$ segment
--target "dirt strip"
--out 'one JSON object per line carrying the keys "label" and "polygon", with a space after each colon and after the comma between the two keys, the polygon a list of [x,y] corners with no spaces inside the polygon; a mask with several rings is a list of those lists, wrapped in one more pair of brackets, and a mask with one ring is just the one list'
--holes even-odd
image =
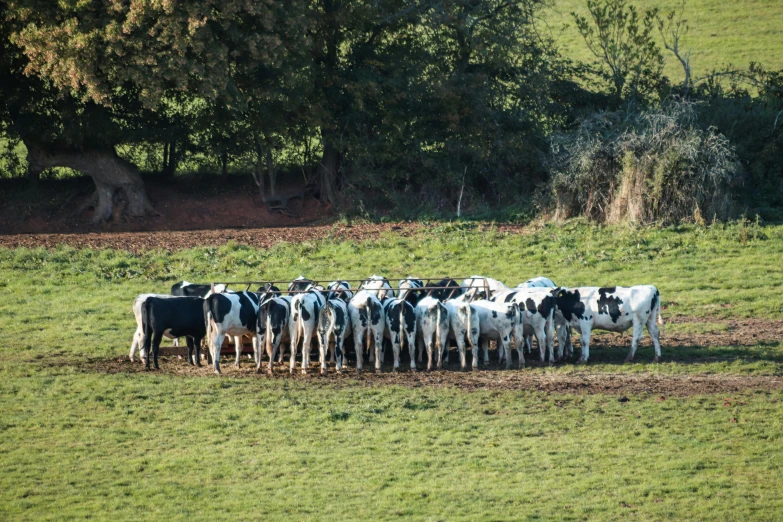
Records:
{"label": "dirt strip", "polygon": [[[268,248],[279,242],[299,243],[332,237],[336,239],[359,241],[377,239],[384,233],[394,232],[405,237],[430,227],[417,223],[402,223],[342,225],[316,225],[256,228],[232,228],[212,230],[163,231],[147,232],[111,232],[24,234],[0,235],[0,247],[13,248],[21,247],[34,248],[41,247],[52,249],[59,245],[67,245],[77,248],[110,248],[138,252],[151,249],[178,250],[204,246],[222,246],[230,241],[258,248]],[[513,234],[529,233],[532,228],[519,225],[504,225],[478,224],[478,230],[492,229],[500,233]]]}
{"label": "dirt strip", "polygon": [[[277,365],[272,375],[264,373],[257,374],[252,363],[245,360],[239,370],[225,358],[221,376],[216,376],[210,366],[192,367],[174,356],[160,361],[161,369],[149,373],[156,374],[211,378],[252,378],[308,382],[315,386],[384,386],[397,385],[411,388],[428,387],[452,387],[467,390],[530,390],[551,393],[624,395],[629,394],[649,394],[659,396],[685,396],[701,394],[719,394],[759,390],[767,391],[783,390],[783,376],[755,376],[700,374],[687,375],[611,373],[592,373],[588,371],[560,372],[542,372],[529,369],[502,370],[495,365],[476,371],[462,372],[454,365],[447,370],[430,372],[405,370],[395,373],[385,366],[383,373],[376,374],[371,370],[358,374],[353,366],[345,369],[342,375],[336,374],[332,366],[326,376],[319,375],[317,365],[313,364],[308,375],[302,375],[298,367],[294,374],[288,374],[287,364]],[[85,365],[85,370],[111,374],[122,373],[147,373],[142,364],[129,362],[124,356],[113,359],[94,360]]]}

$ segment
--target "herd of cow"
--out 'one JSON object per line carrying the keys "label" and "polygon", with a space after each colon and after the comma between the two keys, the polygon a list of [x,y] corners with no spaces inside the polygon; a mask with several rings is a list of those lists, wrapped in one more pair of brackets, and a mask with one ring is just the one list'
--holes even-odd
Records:
{"label": "herd of cow", "polygon": [[[200,365],[200,347],[203,339],[216,373],[220,373],[220,351],[226,337],[233,338],[239,367],[244,335],[251,335],[257,372],[262,370],[262,352],[266,352],[270,373],[276,356],[282,364],[284,348],[288,347],[290,371],[294,373],[300,345],[302,373],[308,372],[313,344],[318,344],[321,373],[327,373],[327,353],[339,374],[347,362],[346,347],[352,339],[358,372],[362,370],[365,352],[379,373],[386,348],[392,347],[395,372],[400,366],[400,351],[406,346],[410,356],[410,370],[415,371],[426,350],[428,369],[441,368],[451,342],[457,345],[462,370],[467,368],[466,347],[472,351],[472,368],[478,368],[480,347],[485,365],[489,362],[488,349],[490,340],[496,341],[500,362],[510,369],[514,348],[518,353],[520,367],[524,366],[523,343],[530,354],[535,336],[541,361],[555,362],[573,354],[571,328],[580,334],[581,353],[578,362],[588,362],[591,331],[597,329],[621,333],[633,327],[631,346],[626,361],[632,360],[645,325],[653,341],[656,362],[661,355],[658,324],[662,324],[659,293],[655,286],[558,288],[549,278],[537,277],[511,288],[494,279],[476,275],[460,283],[448,278],[426,286],[420,278],[402,278],[395,290],[385,277],[373,275],[353,290],[348,281],[335,281],[324,287],[301,276],[290,283],[287,296],[269,283],[255,291],[230,291],[223,285],[196,285],[184,281],[173,286],[171,294],[141,294],[134,301],[133,310],[137,325],[130,352],[132,362],[138,349],[148,370],[151,359],[158,369],[158,351],[163,336],[175,340],[186,336],[188,364]],[[558,346],[554,351],[555,332]]]}

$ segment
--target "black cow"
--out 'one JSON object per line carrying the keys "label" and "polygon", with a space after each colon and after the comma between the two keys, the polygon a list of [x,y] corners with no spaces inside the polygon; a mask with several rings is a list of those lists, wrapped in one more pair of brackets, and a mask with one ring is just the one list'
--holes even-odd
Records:
{"label": "black cow", "polygon": [[463,287],[453,279],[443,279],[439,281],[431,283],[429,286],[436,287],[445,287],[438,289],[430,290],[427,295],[442,302],[462,295],[464,291]]}
{"label": "black cow", "polygon": [[[208,284],[194,284],[187,281],[182,281],[171,286],[171,295],[178,296],[196,297],[205,298],[212,290],[212,285]],[[225,291],[225,285],[219,284],[220,285],[215,285],[214,292],[219,293]]]}
{"label": "black cow", "polygon": [[[150,359],[154,359],[154,368],[158,369],[158,355],[160,343],[164,334],[175,337],[187,336],[188,363],[200,366],[199,356],[200,346],[202,340],[206,334],[206,325],[204,317],[204,299],[197,297],[186,297],[168,298],[148,297],[144,303],[142,310],[142,322],[144,330],[144,343],[143,348],[146,354],[146,369],[150,368]],[[193,352],[195,348],[195,359]]]}

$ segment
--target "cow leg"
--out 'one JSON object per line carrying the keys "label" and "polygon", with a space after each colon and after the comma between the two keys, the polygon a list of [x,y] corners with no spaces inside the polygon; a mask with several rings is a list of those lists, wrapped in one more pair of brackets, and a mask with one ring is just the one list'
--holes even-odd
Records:
{"label": "cow leg", "polygon": [[194,347],[193,338],[189,336],[186,336],[187,354],[187,364],[192,365],[194,365],[193,359],[193,355]]}
{"label": "cow leg", "polygon": [[505,366],[506,370],[511,369],[512,364],[513,354],[511,347],[510,340],[510,336],[506,336],[499,340],[498,343],[499,349],[503,350],[505,354]]}
{"label": "cow leg", "polygon": [[[534,330],[534,334],[539,348],[540,356],[540,362],[545,362],[548,345],[544,327],[544,325],[540,325]],[[552,364],[554,355],[553,354],[553,347],[549,354],[550,355],[549,364]]]}
{"label": "cow leg", "polygon": [[256,364],[260,364],[261,356],[260,344],[257,336],[252,334],[251,340],[253,348],[253,359]]}
{"label": "cow leg", "polygon": [[483,362],[485,366],[489,364],[489,358],[488,353],[489,341],[487,337],[484,337],[480,339],[480,342],[483,353]]}
{"label": "cow leg", "polygon": [[328,351],[329,345],[328,335],[323,335],[319,333],[318,335],[319,347],[319,355],[320,371],[321,375],[325,375],[327,373],[326,356],[326,352]]}
{"label": "cow leg", "polygon": [[524,344],[528,354],[532,353],[532,335],[525,335],[524,338]]}
{"label": "cow leg", "polygon": [[661,355],[660,335],[660,331],[656,322],[655,314],[651,314],[647,322],[647,328],[653,343],[655,352],[654,362],[658,362]]}
{"label": "cow leg", "polygon": [[[158,333],[156,332],[153,336],[151,350],[152,351],[153,365],[154,369],[159,370],[158,357],[159,349],[163,334],[162,332]],[[147,363],[147,367],[149,370],[149,364],[150,354],[148,354]]]}
{"label": "cow leg", "polygon": [[361,372],[363,368],[363,363],[364,349],[363,342],[364,332],[358,328],[354,328],[353,331],[355,351],[356,351],[357,367],[357,373]]}
{"label": "cow leg", "polygon": [[381,373],[381,367],[383,360],[383,330],[377,330],[376,328],[374,338],[375,365],[375,373]]}
{"label": "cow leg", "polygon": [[223,342],[225,338],[225,334],[217,332],[212,343],[212,347],[213,366],[215,373],[219,374],[221,373],[220,366],[220,354],[222,347]]}
{"label": "cow leg", "polygon": [[415,335],[411,336],[408,336],[407,344],[410,357],[410,367],[412,372],[415,372],[417,370],[416,363],[416,344]]}
{"label": "cow leg", "polygon": [[130,362],[135,362],[135,354],[139,347],[142,341],[143,333],[141,329],[137,327],[137,329],[134,333],[130,349],[129,356]]}
{"label": "cow leg", "polygon": [[[398,336],[399,342],[392,341],[393,363],[393,372],[397,372],[399,368],[400,358],[400,354],[402,341],[399,335]],[[392,335],[397,335],[393,332]]]}
{"label": "cow leg", "polygon": [[201,355],[200,351],[201,349],[202,338],[198,337],[193,338],[195,357],[194,356],[196,367],[201,367],[200,357]]}
{"label": "cow leg", "polygon": [[460,360],[460,366],[462,371],[466,370],[467,366],[466,361],[465,332],[461,332],[457,337],[456,341]]}
{"label": "cow leg", "polygon": [[630,350],[625,360],[626,363],[631,362],[635,354],[639,341],[643,335],[644,325],[640,322],[634,318],[632,337],[631,345]]}
{"label": "cow leg", "polygon": [[585,363],[589,360],[589,347],[591,334],[591,330],[588,326],[582,325],[581,328],[580,340],[581,348],[581,357],[577,361],[578,364]]}
{"label": "cow leg", "polygon": [[179,340],[178,338],[174,338],[172,341],[172,346],[177,347],[179,347]]}
{"label": "cow leg", "polygon": [[243,345],[242,336],[234,336],[233,339],[234,341],[236,358],[235,359],[235,367],[240,368],[241,353],[243,349]]}
{"label": "cow leg", "polygon": [[417,360],[420,364],[421,363],[423,358],[423,353],[425,352],[425,348],[423,339],[421,336],[417,336],[416,343],[417,349],[418,347],[418,353]]}
{"label": "cow leg", "polygon": [[[282,338],[282,333],[277,334],[271,333],[272,337],[267,342],[267,354],[269,359],[268,366],[268,372],[272,375],[274,361],[277,354],[278,349],[280,349],[282,355],[282,350],[280,347],[280,342]],[[281,359],[278,363],[282,362],[282,356]]]}
{"label": "cow leg", "polygon": [[307,329],[307,327],[305,327],[303,335],[302,356],[302,374],[307,374],[309,367],[311,352],[312,331]]}

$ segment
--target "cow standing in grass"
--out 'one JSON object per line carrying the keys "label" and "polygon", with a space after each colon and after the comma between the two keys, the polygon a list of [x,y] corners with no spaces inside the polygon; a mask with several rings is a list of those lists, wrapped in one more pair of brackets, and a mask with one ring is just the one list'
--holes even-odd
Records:
{"label": "cow standing in grass", "polygon": [[597,329],[615,332],[623,332],[633,327],[631,346],[625,362],[631,362],[646,325],[653,343],[655,352],[654,361],[658,361],[661,355],[658,325],[662,325],[660,294],[656,287],[651,285],[641,285],[629,287],[597,287],[557,288],[552,291],[559,309],[568,323],[580,333],[581,357],[577,362],[584,363],[588,361],[590,340],[592,330]]}

